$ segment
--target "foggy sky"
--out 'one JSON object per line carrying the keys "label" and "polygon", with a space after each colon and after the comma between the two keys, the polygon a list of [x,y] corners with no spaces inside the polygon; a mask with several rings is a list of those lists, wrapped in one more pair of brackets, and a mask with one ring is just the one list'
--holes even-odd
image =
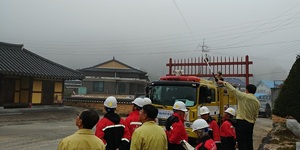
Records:
{"label": "foggy sky", "polygon": [[209,48],[208,56],[243,57],[247,54],[254,63],[250,68],[250,72],[254,74],[254,78],[249,82],[256,82],[262,79],[277,80],[282,80],[286,78],[288,73],[296,59],[296,55],[300,53],[300,2],[296,0],[246,0],[242,1],[228,0],[196,0],[192,1],[180,0],[92,0],[86,1],[82,0],[0,0],[0,41],[17,44],[24,44],[25,48],[41,56],[70,68],[75,69],[90,67],[109,60],[114,57],[118,60],[133,67],[147,72],[152,80],[166,74],[168,70],[166,64],[170,58],[192,58],[201,56],[201,48],[197,48],[205,38],[205,43]]}

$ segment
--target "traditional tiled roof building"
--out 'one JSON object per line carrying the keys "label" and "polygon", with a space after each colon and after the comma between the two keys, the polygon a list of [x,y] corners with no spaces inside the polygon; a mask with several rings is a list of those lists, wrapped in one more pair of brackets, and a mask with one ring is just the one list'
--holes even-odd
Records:
{"label": "traditional tiled roof building", "polygon": [[136,69],[117,60],[114,57],[113,59],[96,65],[92,67],[90,67],[77,70],[85,75],[85,79],[82,80],[82,86],[86,88],[86,95],[94,95],[104,97],[111,95],[115,95],[120,97],[129,98],[135,97],[137,95],[145,92],[145,87],[149,80],[146,72]]}
{"label": "traditional tiled roof building", "polygon": [[21,44],[12,44],[8,43],[0,42],[0,99],[0,106],[8,104],[25,104],[25,105],[30,103],[35,104],[52,104],[63,99],[63,95],[64,80],[68,80],[83,79],[84,77],[81,73],[56,63],[31,52],[23,47],[25,46]]}

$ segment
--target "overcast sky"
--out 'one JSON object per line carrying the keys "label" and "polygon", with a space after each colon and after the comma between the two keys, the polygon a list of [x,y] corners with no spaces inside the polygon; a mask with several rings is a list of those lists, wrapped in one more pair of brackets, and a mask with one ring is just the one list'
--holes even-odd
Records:
{"label": "overcast sky", "polygon": [[210,51],[206,54],[212,56],[243,57],[247,54],[254,63],[250,68],[255,77],[249,82],[256,82],[261,79],[280,80],[285,79],[296,59],[296,55],[300,53],[300,0],[245,0],[241,1],[235,0],[79,0],[0,0],[0,41],[17,44],[24,44],[25,48],[39,55],[70,68],[75,69],[90,67],[109,60],[114,57],[118,60],[133,67],[147,72],[152,79],[167,73],[168,69],[166,64],[170,58],[193,58],[201,56],[201,48],[197,48],[204,40]]}

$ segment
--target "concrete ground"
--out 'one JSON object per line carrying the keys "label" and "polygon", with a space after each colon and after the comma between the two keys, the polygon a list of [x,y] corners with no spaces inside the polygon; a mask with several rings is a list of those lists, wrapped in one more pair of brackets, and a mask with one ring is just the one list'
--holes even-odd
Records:
{"label": "concrete ground", "polygon": [[26,149],[35,150],[52,150],[57,149],[58,144],[61,139],[73,133],[78,129],[75,123],[76,114],[85,108],[80,108],[64,106],[65,107],[49,106],[37,106],[32,108],[4,109],[0,107],[0,149],[11,150],[28,150]]}
{"label": "concrete ground", "polygon": [[[7,150],[14,150],[18,149],[23,150],[41,150],[39,149],[48,150],[52,150],[57,149],[58,144],[61,139],[76,132],[77,128],[75,122],[76,114],[85,109],[85,108],[74,107],[68,106],[61,107],[55,106],[34,106],[31,108],[3,109],[3,107],[0,107],[0,149]],[[254,146],[257,150],[260,144],[261,144],[262,140],[272,128],[272,120],[268,118],[258,118],[254,128]]]}
{"label": "concrete ground", "polygon": [[267,135],[272,129],[273,128],[272,123],[273,123],[271,118],[258,118],[255,123],[253,135],[254,135],[253,138],[253,145],[255,150],[259,149],[260,145],[262,142],[263,138],[267,136]]}

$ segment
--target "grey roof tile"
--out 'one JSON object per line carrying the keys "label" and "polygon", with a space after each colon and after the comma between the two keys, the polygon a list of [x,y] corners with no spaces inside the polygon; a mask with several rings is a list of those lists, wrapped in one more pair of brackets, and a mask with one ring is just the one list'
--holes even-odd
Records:
{"label": "grey roof tile", "polygon": [[66,80],[83,79],[84,75],[79,72],[61,65],[49,60],[42,57],[36,54],[31,52],[23,47],[23,45],[13,44],[0,42],[0,74],[7,75],[14,75],[34,77],[52,79],[62,79]]}

